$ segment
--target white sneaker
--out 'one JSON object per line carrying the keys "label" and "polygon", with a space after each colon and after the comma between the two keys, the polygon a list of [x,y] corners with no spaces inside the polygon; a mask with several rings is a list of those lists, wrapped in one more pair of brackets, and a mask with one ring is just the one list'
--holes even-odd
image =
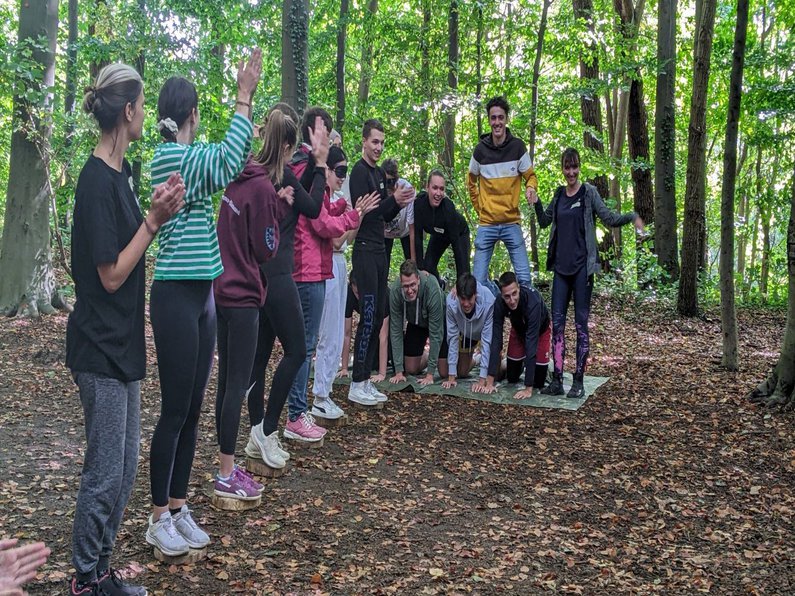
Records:
{"label": "white sneaker", "polygon": [[[257,459],[262,459],[261,449],[257,446],[265,441],[265,437],[261,423],[251,428],[249,440],[245,448],[245,453],[250,457]],[[277,435],[277,452],[282,459],[286,462],[290,460],[290,454],[283,447]]]}
{"label": "white sneaker", "polygon": [[318,418],[330,420],[335,420],[341,418],[345,415],[344,411],[329,397],[322,397],[316,396],[314,400],[311,412],[312,415]]}
{"label": "white sneaker", "polygon": [[380,392],[374,384],[369,380],[365,381],[367,390],[372,397],[377,400],[378,403],[383,403],[388,401],[388,397],[384,393]]}
{"label": "white sneaker", "polygon": [[368,391],[367,384],[370,381],[363,381],[361,382],[351,382],[348,396],[348,400],[355,403],[366,406],[373,406],[381,403]]}
{"label": "white sneaker", "polygon": [[191,548],[199,549],[205,547],[210,542],[210,538],[208,534],[198,526],[191,516],[191,512],[186,505],[183,505],[180,512],[173,516],[173,524],[177,531]]}
{"label": "white sneaker", "polygon": [[173,522],[170,512],[166,511],[160,517],[157,522],[152,522],[152,515],[149,516],[149,523],[145,538],[147,543],[157,548],[164,554],[168,556],[179,556],[189,552],[190,547],[183,536],[178,532]]}
{"label": "white sneaker", "polygon": [[261,423],[252,428],[251,439],[256,447],[257,453],[256,457],[261,458],[265,464],[272,468],[277,469],[285,468],[286,463],[286,459],[280,454],[278,432],[276,431],[267,436],[264,435]]}

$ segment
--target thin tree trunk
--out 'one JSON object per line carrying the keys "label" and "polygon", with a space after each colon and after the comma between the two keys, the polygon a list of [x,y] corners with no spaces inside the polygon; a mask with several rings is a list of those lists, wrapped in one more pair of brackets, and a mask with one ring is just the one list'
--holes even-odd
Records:
{"label": "thin tree trunk", "polygon": [[760,269],[760,291],[762,302],[766,304],[768,301],[768,289],[771,247],[770,242],[770,228],[771,210],[768,197],[764,202],[760,212],[762,232],[762,247]]}
{"label": "thin tree trunk", "polygon": [[74,123],[73,118],[77,84],[77,54],[78,32],[78,0],[68,0],[68,34],[66,59],[66,76],[65,87],[64,110],[66,115],[65,142],[66,147],[71,146],[74,129]]}
{"label": "thin tree trunk", "polygon": [[349,0],[340,0],[340,13],[337,37],[337,45],[336,66],[335,70],[336,76],[336,127],[339,133],[344,137],[346,95],[345,88],[345,57],[348,15],[349,9]]}
{"label": "thin tree trunk", "polygon": [[678,280],[679,274],[676,192],[676,157],[675,153],[676,137],[675,114],[676,19],[677,7],[677,0],[659,0],[658,5],[657,58],[658,68],[655,101],[655,193],[654,214],[655,228],[654,248],[657,255],[659,265],[666,271],[672,280]]}
{"label": "thin tree trunk", "polygon": [[[58,0],[22,2],[19,14],[18,41],[19,51],[28,51],[37,68],[35,81],[20,77],[15,80],[17,92],[13,98],[13,124],[8,181],[0,263],[0,311],[10,315],[20,312],[33,316],[52,313],[55,307],[66,307],[57,291],[51,259],[49,220],[52,188],[50,184],[46,158],[51,131],[49,114],[52,110],[52,98],[49,92],[55,81],[55,60],[58,20]],[[39,96],[35,101],[30,96]]]}
{"label": "thin tree trunk", "polygon": [[[133,188],[135,195],[140,197],[142,169],[142,162],[140,154],[138,152],[132,163],[132,172]],[[145,73],[146,59],[143,46],[139,51],[135,64],[135,68],[143,80],[145,80]],[[146,0],[138,0],[138,7],[141,14],[144,14],[146,9]]]}
{"label": "thin tree trunk", "polygon": [[631,173],[633,183],[634,209],[647,224],[654,223],[654,196],[649,158],[649,141],[647,112],[643,92],[643,81],[640,77],[632,80],[630,92],[627,135],[629,156],[632,161]]}
{"label": "thin tree trunk", "polygon": [[301,115],[307,106],[308,92],[308,31],[309,13],[308,0],[285,0],[282,5],[282,55],[281,100],[290,105]]}
{"label": "thin tree trunk", "polygon": [[[541,17],[538,30],[531,88],[531,109],[528,148],[531,163],[535,166],[535,153],[538,104],[538,83],[540,76],[540,67],[543,54],[544,38],[547,26],[548,12],[553,0],[543,0]],[[530,216],[530,232],[531,252],[530,259],[535,270],[539,271],[538,230],[535,215]]]}
{"label": "thin tree trunk", "polygon": [[[432,101],[431,94],[432,87],[430,77],[430,59],[429,36],[431,20],[431,13],[430,0],[423,0],[422,6],[423,16],[423,20],[420,35],[421,57],[421,64],[420,77],[424,98],[423,106],[420,113],[421,128],[426,136],[429,134],[430,116],[428,107]],[[424,187],[427,179],[428,169],[428,156],[423,152],[420,161],[420,179]]]}
{"label": "thin tree trunk", "polygon": [[[458,83],[459,37],[459,9],[457,0],[451,0],[449,11],[448,26],[448,85],[450,102],[455,105]],[[455,107],[447,106],[443,126],[444,149],[441,162],[450,178],[454,178]]]}
{"label": "thin tree trunk", "polygon": [[706,107],[716,4],[716,0],[701,0],[701,19],[697,23],[697,32],[694,45],[693,94],[690,113],[685,201],[685,214],[683,227],[682,264],[677,301],[677,311],[684,316],[695,316],[698,311],[697,286],[702,245],[701,241],[705,226],[705,149],[706,127]]}
{"label": "thin tree trunk", "polygon": [[738,344],[734,281],[735,231],[734,211],[737,161],[737,143],[740,114],[744,60],[748,14],[748,0],[738,0],[737,17],[729,92],[727,123],[724,148],[723,179],[721,199],[721,235],[720,268],[721,317],[723,334],[722,349],[722,365],[729,370],[738,370]]}
{"label": "thin tree trunk", "polygon": [[478,2],[477,9],[477,26],[476,49],[476,91],[477,107],[476,105],[478,139],[483,133],[483,126],[482,93],[482,56],[483,34],[483,12],[482,5]]}
{"label": "thin tree trunk", "polygon": [[737,240],[737,276],[740,282],[740,287],[745,287],[745,268],[747,244],[748,232],[748,205],[749,195],[747,187],[747,180],[743,183],[741,175],[747,159],[748,149],[748,143],[742,143],[742,150],[737,169],[737,176],[741,181],[740,185],[741,189],[738,204],[737,220],[741,224]]}
{"label": "thin tree trunk", "polygon": [[362,45],[361,60],[361,74],[359,82],[358,95],[358,108],[360,117],[363,117],[366,112],[366,105],[369,98],[370,84],[372,77],[373,41],[378,33],[375,30],[375,19],[378,9],[378,0],[368,0],[365,12],[363,25],[364,41]]}

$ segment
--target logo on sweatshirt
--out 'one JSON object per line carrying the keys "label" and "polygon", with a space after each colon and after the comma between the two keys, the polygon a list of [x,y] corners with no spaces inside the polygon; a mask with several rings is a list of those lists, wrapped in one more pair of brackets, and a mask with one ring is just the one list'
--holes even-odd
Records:
{"label": "logo on sweatshirt", "polygon": [[275,230],[274,226],[268,226],[265,230],[264,235],[264,239],[266,247],[271,251],[274,251],[276,242],[275,234]]}

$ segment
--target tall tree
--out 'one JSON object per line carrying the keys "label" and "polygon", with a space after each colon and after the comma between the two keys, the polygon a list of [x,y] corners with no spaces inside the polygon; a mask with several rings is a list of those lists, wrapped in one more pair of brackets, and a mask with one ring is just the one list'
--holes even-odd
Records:
{"label": "tall tree", "polygon": [[340,13],[337,36],[337,48],[335,72],[336,74],[336,126],[341,135],[344,135],[346,97],[345,86],[345,57],[349,4],[349,0],[340,0]]}
{"label": "tall tree", "polygon": [[654,244],[659,264],[673,280],[678,279],[679,273],[676,193],[676,135],[675,116],[676,24],[677,0],[658,0],[657,58],[658,70],[656,80],[655,115],[655,195],[654,210],[655,232]]}
{"label": "tall tree", "polygon": [[449,177],[454,177],[455,119],[455,106],[458,83],[459,37],[459,9],[457,0],[451,0],[448,19],[448,90],[449,96],[444,118],[443,127],[444,148],[441,161]]}
{"label": "tall tree", "polygon": [[309,65],[308,54],[308,31],[309,15],[308,0],[285,0],[282,4],[282,64],[281,99],[293,107],[301,115],[307,106]]}
{"label": "tall tree", "polygon": [[64,107],[64,111],[68,118],[67,119],[65,139],[67,146],[71,144],[74,127],[74,123],[72,117],[74,111],[77,83],[77,54],[78,32],[78,0],[68,0],[68,32],[66,62],[66,73]]}
{"label": "tall tree", "polygon": [[706,171],[705,164],[706,108],[716,4],[716,0],[700,0],[694,45],[693,87],[689,125],[688,152],[682,246],[681,267],[677,300],[677,311],[684,316],[695,316],[698,310],[697,295],[697,287],[699,267],[702,251],[702,235],[705,228],[705,185]]}
{"label": "tall tree", "polygon": [[734,210],[737,163],[737,146],[748,17],[748,0],[738,0],[736,25],[729,92],[727,123],[724,148],[723,177],[721,200],[720,292],[721,296],[721,314],[723,338],[722,345],[722,365],[730,370],[738,370],[738,346],[734,276],[734,243],[735,231]]}
{"label": "tall tree", "polygon": [[52,108],[51,88],[55,80],[55,60],[58,20],[58,0],[30,0],[20,5],[18,36],[18,63],[26,68],[16,76],[13,103],[13,127],[10,157],[10,166],[0,259],[0,311],[10,315],[20,312],[31,316],[54,312],[54,308],[66,306],[57,291],[51,259],[49,219],[52,189],[50,185],[48,169],[49,139],[51,134],[50,115]]}
{"label": "tall tree", "polygon": [[482,96],[482,64],[483,42],[484,29],[483,18],[483,12],[482,3],[477,3],[477,23],[476,46],[476,90],[475,94],[477,101],[476,111],[477,115],[477,129],[478,139],[483,133],[483,123]]}
{"label": "tall tree", "polygon": [[[548,12],[553,0],[543,0],[541,17],[538,29],[531,87],[531,98],[530,125],[528,145],[528,151],[531,163],[535,165],[536,134],[538,115],[538,83],[540,76],[540,69],[543,52],[544,41],[547,25]],[[530,220],[530,229],[531,251],[530,259],[536,271],[539,271],[538,237],[538,230],[534,214]]]}
{"label": "tall tree", "polygon": [[777,364],[766,380],[750,393],[748,397],[752,402],[759,403],[769,406],[782,406],[789,410],[795,409],[795,172],[793,172],[789,219],[787,233],[787,244],[788,302],[786,326],[780,354]]}
{"label": "tall tree", "polygon": [[373,44],[376,36],[375,25],[375,20],[378,9],[378,0],[368,0],[364,15],[363,29],[364,37],[362,48],[360,65],[361,71],[358,90],[358,108],[360,117],[365,113],[366,105],[369,98],[370,86],[373,74]]}

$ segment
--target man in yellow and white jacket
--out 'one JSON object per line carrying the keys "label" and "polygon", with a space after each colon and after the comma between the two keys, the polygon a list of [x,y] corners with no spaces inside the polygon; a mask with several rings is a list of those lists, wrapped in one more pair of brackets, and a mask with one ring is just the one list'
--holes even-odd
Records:
{"label": "man in yellow and white jacket", "polygon": [[489,279],[489,265],[497,242],[501,240],[505,245],[518,280],[520,284],[531,286],[531,271],[525,242],[520,222],[519,197],[523,185],[529,201],[535,196],[538,184],[525,144],[521,139],[513,136],[507,126],[510,108],[506,98],[499,96],[491,99],[486,106],[491,132],[482,135],[470,161],[468,177],[468,190],[479,219],[475,242],[475,252],[473,272],[478,282],[489,287],[497,297],[499,291]]}

